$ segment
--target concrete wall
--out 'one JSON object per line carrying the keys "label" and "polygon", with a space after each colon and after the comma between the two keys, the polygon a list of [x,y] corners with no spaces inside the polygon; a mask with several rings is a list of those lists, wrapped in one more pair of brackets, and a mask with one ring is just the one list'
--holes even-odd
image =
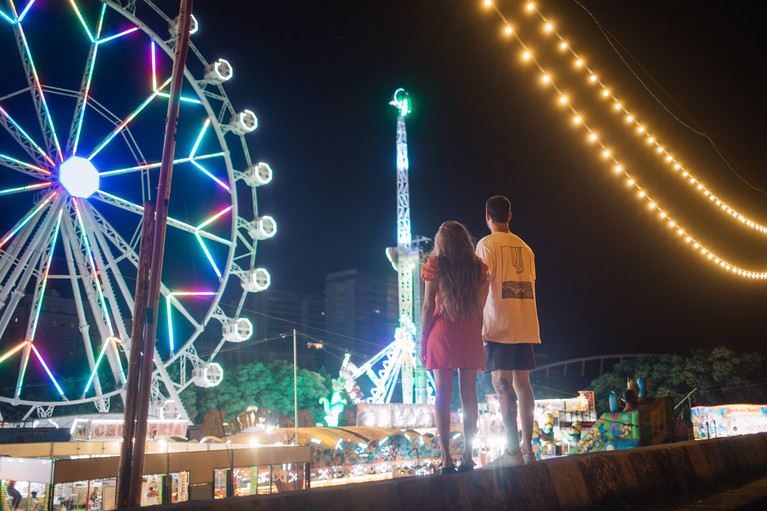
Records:
{"label": "concrete wall", "polygon": [[441,476],[415,477],[266,496],[245,497],[174,504],[173,510],[228,511],[261,510],[300,511],[339,510],[397,510],[504,509],[509,510],[652,509],[664,504],[685,504],[729,487],[741,486],[755,479],[767,476],[767,433],[582,455],[549,460],[529,466],[492,470],[478,470],[472,473]]}

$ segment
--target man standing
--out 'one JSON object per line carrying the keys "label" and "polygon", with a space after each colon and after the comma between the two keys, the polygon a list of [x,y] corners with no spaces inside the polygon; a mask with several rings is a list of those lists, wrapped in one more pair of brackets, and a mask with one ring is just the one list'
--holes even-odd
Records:
{"label": "man standing", "polygon": [[[483,315],[483,333],[488,371],[491,371],[493,384],[499,398],[501,412],[507,439],[507,449],[499,458],[487,464],[485,468],[497,468],[507,466],[516,466],[535,461],[532,446],[534,399],[528,371],[535,368],[533,345],[541,343],[536,303],[534,254],[528,245],[510,231],[511,207],[510,202],[505,196],[494,196],[486,201],[486,221],[491,234],[479,240],[475,252],[488,266],[490,273],[490,288]],[[522,440],[520,444],[517,420],[518,411],[522,432]]]}

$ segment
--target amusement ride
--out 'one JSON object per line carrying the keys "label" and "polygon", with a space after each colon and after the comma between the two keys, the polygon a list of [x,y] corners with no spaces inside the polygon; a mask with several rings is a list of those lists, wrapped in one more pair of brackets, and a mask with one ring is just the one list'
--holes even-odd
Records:
{"label": "amusement ride", "polygon": [[[17,411],[22,420],[49,418],[74,405],[92,405],[92,412],[107,413],[115,399],[124,399],[138,260],[139,232],[145,205],[155,199],[178,22],[149,0],[43,2],[10,0],[0,6],[0,46],[17,48],[18,59],[5,58],[0,93],[0,166],[5,170],[0,198],[4,213],[0,230],[0,402]],[[256,266],[256,244],[277,234],[274,218],[258,213],[257,189],[273,179],[269,164],[252,160],[247,141],[259,124],[254,111],[234,107],[223,86],[234,76],[233,64],[222,58],[208,61],[192,43],[185,70],[177,128],[173,199],[169,203],[166,266],[163,276],[149,414],[163,418],[189,419],[178,395],[190,385],[216,386],[223,377],[222,367],[213,360],[225,342],[245,342],[253,332],[251,321],[241,315],[247,294],[265,290],[271,284],[268,270]],[[196,346],[204,339],[209,355],[199,356]],[[199,28],[195,19],[191,34]]]}

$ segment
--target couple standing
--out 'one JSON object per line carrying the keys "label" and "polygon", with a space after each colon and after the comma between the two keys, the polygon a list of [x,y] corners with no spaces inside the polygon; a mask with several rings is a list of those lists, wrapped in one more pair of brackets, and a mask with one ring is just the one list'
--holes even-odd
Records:
{"label": "couple standing", "polygon": [[[478,370],[491,371],[493,384],[498,395],[508,447],[499,458],[484,467],[491,468],[520,465],[533,462],[532,441],[534,399],[528,371],[535,368],[533,345],[540,342],[535,295],[535,269],[533,252],[520,238],[510,232],[511,204],[505,196],[494,196],[486,201],[486,222],[491,233],[480,240],[475,249],[469,233],[463,225],[454,221],[443,222],[434,238],[434,251],[420,272],[425,284],[422,314],[421,358],[434,375],[436,386],[436,422],[442,454],[442,473],[473,471],[472,445],[477,429],[476,375]],[[464,451],[460,467],[456,468],[449,451],[450,415],[454,369],[458,370],[460,395],[463,411]],[[522,438],[521,444],[516,420],[519,410]]]}

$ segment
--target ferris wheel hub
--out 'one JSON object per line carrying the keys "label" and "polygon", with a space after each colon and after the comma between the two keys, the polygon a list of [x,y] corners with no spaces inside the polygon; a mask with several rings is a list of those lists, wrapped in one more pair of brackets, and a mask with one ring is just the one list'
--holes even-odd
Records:
{"label": "ferris wheel hub", "polygon": [[82,198],[88,198],[99,189],[99,173],[89,159],[76,156],[72,156],[60,165],[60,171],[59,180],[64,187],[71,196]]}

